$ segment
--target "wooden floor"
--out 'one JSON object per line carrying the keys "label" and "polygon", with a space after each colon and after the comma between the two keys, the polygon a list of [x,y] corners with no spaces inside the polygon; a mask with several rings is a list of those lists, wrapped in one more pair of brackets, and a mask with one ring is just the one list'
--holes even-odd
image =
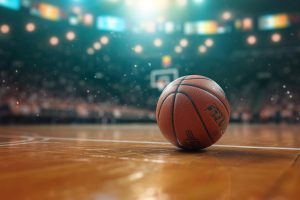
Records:
{"label": "wooden floor", "polygon": [[118,126],[20,126],[0,127],[0,199],[7,200],[21,199],[26,200],[43,200],[52,199],[75,200],[79,199],[90,200],[109,200],[126,199],[130,200],[177,199],[210,199],[244,199],[248,200],[267,199],[281,200],[300,199],[300,136],[299,125],[290,126],[286,125],[231,125],[219,143],[205,150],[191,153],[179,150],[167,142],[161,135],[155,125],[122,125]]}

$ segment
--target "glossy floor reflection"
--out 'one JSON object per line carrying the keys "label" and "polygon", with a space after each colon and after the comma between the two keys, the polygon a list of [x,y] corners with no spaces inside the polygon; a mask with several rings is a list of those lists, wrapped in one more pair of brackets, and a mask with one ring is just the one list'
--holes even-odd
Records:
{"label": "glossy floor reflection", "polygon": [[299,199],[300,175],[300,151],[299,126],[277,125],[231,125],[224,136],[217,145],[198,152],[185,152],[174,147],[166,142],[155,125],[122,125],[118,126],[32,126],[0,127],[0,189],[1,199],[91,199],[95,200],[134,199],[233,199]]}

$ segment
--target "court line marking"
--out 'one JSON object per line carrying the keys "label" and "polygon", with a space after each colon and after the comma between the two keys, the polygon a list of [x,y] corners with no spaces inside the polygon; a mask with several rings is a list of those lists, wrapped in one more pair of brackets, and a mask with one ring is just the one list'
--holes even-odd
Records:
{"label": "court line marking", "polygon": [[0,142],[0,147],[10,146],[14,146],[22,144],[28,144],[33,143],[35,138],[26,136],[13,136],[9,135],[5,136],[4,135],[0,135],[0,138],[6,138],[10,139],[11,138],[16,138],[21,140],[18,140],[10,142],[11,141],[5,142]]}
{"label": "court line marking", "polygon": [[[170,143],[166,142],[160,142],[142,141],[122,140],[112,140],[96,139],[92,139],[74,138],[54,137],[48,137],[36,136],[32,136],[32,137],[46,140],[51,139],[69,141],[80,141],[99,142],[114,143],[141,144],[154,144],[167,145],[171,145]],[[234,145],[221,145],[215,144],[217,145],[212,145],[212,147],[235,148],[252,149],[277,150],[296,151],[300,151],[300,148],[292,147],[278,147],[266,146],[262,146]]]}

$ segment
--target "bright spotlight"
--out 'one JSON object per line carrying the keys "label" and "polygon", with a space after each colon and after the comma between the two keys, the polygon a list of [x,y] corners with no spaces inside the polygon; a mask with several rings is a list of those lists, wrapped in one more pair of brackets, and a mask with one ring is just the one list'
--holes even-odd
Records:
{"label": "bright spotlight", "polygon": [[27,23],[25,27],[27,32],[34,32],[36,28],[35,24],[30,22],[28,23]]}
{"label": "bright spotlight", "polygon": [[66,33],[66,36],[67,40],[72,41],[76,38],[76,36],[74,32],[72,31],[70,31]]}
{"label": "bright spotlight", "polygon": [[132,13],[136,14],[137,16],[143,18],[152,17],[162,12],[167,9],[169,4],[169,0],[125,0],[125,3],[126,5],[132,7],[129,9],[134,9],[134,11]]}
{"label": "bright spotlight", "polygon": [[52,36],[49,41],[50,45],[55,46],[57,46],[59,44],[59,40],[58,37],[54,36]]}
{"label": "bright spotlight", "polygon": [[3,24],[0,28],[1,33],[6,34],[8,34],[10,31],[10,26],[6,24]]}
{"label": "bright spotlight", "polygon": [[94,49],[96,50],[100,50],[101,48],[101,44],[99,42],[95,42],[93,45]]}
{"label": "bright spotlight", "polygon": [[181,47],[187,47],[188,45],[188,40],[186,39],[181,39],[179,43]]}
{"label": "bright spotlight", "polygon": [[214,41],[213,40],[209,38],[210,39],[206,39],[205,42],[204,42],[207,47],[212,47],[214,45]]}
{"label": "bright spotlight", "polygon": [[233,17],[232,16],[231,12],[227,11],[225,11],[222,15],[222,19],[225,20],[229,20]]}
{"label": "bright spotlight", "polygon": [[201,4],[205,1],[203,0],[194,0],[192,1],[196,4]]}
{"label": "bright spotlight", "polygon": [[159,47],[163,46],[162,45],[162,40],[157,38],[157,39],[154,40],[154,46]]}
{"label": "bright spotlight", "polygon": [[206,53],[207,49],[207,47],[203,45],[200,45],[198,48],[199,53],[203,54]]}
{"label": "bright spotlight", "polygon": [[180,46],[176,46],[174,49],[174,51],[178,54],[182,52],[182,47]]}
{"label": "bright spotlight", "polygon": [[251,35],[252,36],[248,36],[247,41],[247,42],[249,45],[253,45],[256,44],[257,40],[257,38],[255,36]]}
{"label": "bright spotlight", "polygon": [[94,54],[94,49],[92,48],[88,48],[87,50],[87,54],[92,55]]}
{"label": "bright spotlight", "polygon": [[125,4],[128,6],[132,6],[134,4],[134,0],[125,0]]}
{"label": "bright spotlight", "polygon": [[177,0],[177,4],[182,7],[186,6],[187,4],[187,0]]}
{"label": "bright spotlight", "polygon": [[133,49],[135,52],[135,53],[139,54],[142,53],[143,49],[144,48],[140,45],[136,45]]}
{"label": "bright spotlight", "polygon": [[272,42],[277,43],[281,41],[281,35],[279,33],[276,33],[272,34],[271,38]]}
{"label": "bright spotlight", "polygon": [[106,45],[109,43],[109,38],[106,36],[102,36],[100,39],[101,44]]}

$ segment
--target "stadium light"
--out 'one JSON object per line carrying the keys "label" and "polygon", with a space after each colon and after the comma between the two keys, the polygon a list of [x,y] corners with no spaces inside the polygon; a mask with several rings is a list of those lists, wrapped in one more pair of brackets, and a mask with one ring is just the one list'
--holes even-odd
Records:
{"label": "stadium light", "polygon": [[89,13],[86,13],[83,17],[83,22],[86,26],[87,25],[91,26],[93,23],[93,15]]}
{"label": "stadium light", "polygon": [[183,38],[184,39],[181,39],[179,43],[181,47],[187,47],[188,45],[188,40]]}
{"label": "stadium light", "polygon": [[102,36],[100,39],[101,44],[106,45],[109,43],[109,38],[106,36]]}
{"label": "stadium light", "polygon": [[143,52],[143,47],[141,45],[137,45],[132,49],[136,52],[135,53],[139,54]]}
{"label": "stadium light", "polygon": [[94,49],[96,50],[100,50],[102,46],[101,45],[99,42],[95,42],[93,45]]}
{"label": "stadium light", "polygon": [[203,3],[205,1],[203,0],[193,0],[194,3],[199,5]]}
{"label": "stadium light", "polygon": [[281,41],[281,35],[279,33],[276,33],[272,34],[271,38],[272,42],[277,43]]}
{"label": "stadium light", "polygon": [[73,6],[72,11],[76,14],[80,14],[82,11],[81,7],[79,6]]}
{"label": "stadium light", "polygon": [[125,4],[128,6],[132,6],[134,4],[134,0],[125,0]]}
{"label": "stadium light", "polygon": [[36,28],[35,24],[31,22],[27,23],[25,27],[27,32],[34,32]]}
{"label": "stadium light", "polygon": [[182,51],[182,47],[180,46],[176,46],[174,49],[174,51],[178,54],[180,54]]}
{"label": "stadium light", "polygon": [[232,17],[232,13],[228,11],[225,11],[222,15],[222,19],[225,20],[230,20]]}
{"label": "stadium light", "polygon": [[248,30],[251,29],[252,29],[253,25],[253,21],[252,18],[248,17],[249,18],[245,18],[243,19],[243,23],[244,29]]}
{"label": "stadium light", "polygon": [[67,40],[72,41],[76,38],[76,36],[74,32],[72,31],[70,31],[66,33],[66,36]]}
{"label": "stadium light", "polygon": [[93,55],[94,53],[94,49],[92,48],[88,48],[87,51],[88,56],[89,55]]}
{"label": "stadium light", "polygon": [[1,33],[6,34],[8,34],[10,31],[10,26],[6,24],[2,24],[4,25],[1,25],[0,29]]}
{"label": "stadium light", "polygon": [[187,4],[187,0],[177,0],[177,4],[181,7],[185,7]]}
{"label": "stadium light", "polygon": [[203,54],[207,52],[207,47],[203,45],[200,45],[198,48],[199,53]]}
{"label": "stadium light", "polygon": [[247,43],[250,45],[252,45],[256,44],[257,40],[258,39],[254,36],[252,35],[247,37]]}
{"label": "stadium light", "polygon": [[54,36],[52,36],[49,41],[50,45],[55,46],[57,46],[59,44],[59,40],[58,37]]}
{"label": "stadium light", "polygon": [[125,3],[126,5],[130,7],[131,11],[129,12],[132,13],[136,15],[140,18],[155,17],[153,16],[157,15],[168,8],[169,2],[169,0],[126,0]]}
{"label": "stadium light", "polygon": [[161,47],[162,45],[162,40],[158,38],[153,41],[155,42],[153,42],[155,47]]}
{"label": "stadium light", "polygon": [[214,40],[213,40],[209,38],[210,39],[206,39],[204,43],[205,43],[206,47],[212,47],[214,44]]}

